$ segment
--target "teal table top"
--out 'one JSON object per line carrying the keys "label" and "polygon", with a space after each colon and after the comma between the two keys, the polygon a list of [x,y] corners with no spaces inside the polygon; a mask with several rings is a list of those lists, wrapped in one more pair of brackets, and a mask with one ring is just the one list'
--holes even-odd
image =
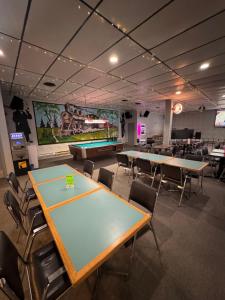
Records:
{"label": "teal table top", "polygon": [[[78,173],[74,173],[74,187],[72,188],[66,188],[66,178],[62,178],[51,181],[48,181],[39,185],[38,185],[37,189],[42,197],[43,200],[47,208],[60,203],[69,199],[74,198],[92,190],[96,189],[100,186],[94,181],[89,179],[82,175]],[[71,171],[70,173],[65,174],[68,175],[72,175]],[[56,178],[57,176],[59,174],[56,174]]]}
{"label": "teal table top", "polygon": [[125,202],[120,200],[112,193],[104,189],[101,189],[80,199],[70,202],[51,211],[50,215],[55,225],[55,227],[72,262],[76,271],[79,271],[120,238],[134,225],[143,218],[143,214]]}
{"label": "teal table top", "polygon": [[114,141],[104,141],[102,142],[95,142],[87,143],[73,144],[72,146],[76,147],[85,148],[94,148],[107,146],[112,145],[122,144],[120,142]]}
{"label": "teal table top", "polygon": [[50,167],[31,171],[31,173],[36,183],[38,183],[42,182],[46,180],[50,180],[59,177],[69,175],[74,173],[75,174],[77,172],[70,167],[66,165],[57,165],[59,166]]}
{"label": "teal table top", "polygon": [[203,162],[199,161],[190,160],[178,158],[174,158],[166,163],[168,165],[170,165],[182,168],[183,169],[194,171],[198,172],[205,168],[208,164],[207,162]]}
{"label": "teal table top", "polygon": [[130,150],[131,151],[124,151],[119,153],[124,154],[125,154],[129,157],[134,158],[140,158],[144,159],[149,160],[155,163],[160,164],[167,162],[169,159],[170,161],[172,157],[161,155],[150,153],[142,152],[138,151],[134,151]]}

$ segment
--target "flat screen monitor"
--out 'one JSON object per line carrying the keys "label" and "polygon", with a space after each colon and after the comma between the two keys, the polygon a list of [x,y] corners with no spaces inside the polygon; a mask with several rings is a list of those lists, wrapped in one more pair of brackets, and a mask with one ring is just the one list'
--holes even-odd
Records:
{"label": "flat screen monitor", "polygon": [[216,114],[215,125],[215,127],[224,127],[225,129],[225,110],[218,110]]}

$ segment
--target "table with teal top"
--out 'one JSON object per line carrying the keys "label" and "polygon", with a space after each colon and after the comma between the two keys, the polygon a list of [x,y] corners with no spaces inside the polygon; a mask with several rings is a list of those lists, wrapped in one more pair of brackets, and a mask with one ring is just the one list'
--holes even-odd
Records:
{"label": "table with teal top", "polygon": [[[70,167],[65,164],[54,169],[55,178],[53,175],[53,168],[47,168],[28,172],[36,193],[41,205],[50,229],[69,277],[72,285],[75,286],[87,277],[105,261],[120,247],[131,238],[143,227],[150,221],[151,215],[141,210],[99,184]],[[66,175],[74,175],[74,188],[65,188],[65,181]]]}
{"label": "table with teal top", "polygon": [[115,141],[103,141],[99,142],[92,142],[69,145],[70,152],[73,156],[75,160],[78,159],[88,159],[101,156],[107,154],[111,154],[114,152],[118,152],[123,150],[123,143]]}

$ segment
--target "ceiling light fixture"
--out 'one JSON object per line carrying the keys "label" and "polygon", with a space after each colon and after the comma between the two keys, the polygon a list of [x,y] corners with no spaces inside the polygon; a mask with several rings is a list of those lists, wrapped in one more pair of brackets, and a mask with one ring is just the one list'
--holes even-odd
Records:
{"label": "ceiling light fixture", "polygon": [[126,99],[121,100],[124,102],[125,102],[129,101]]}
{"label": "ceiling light fixture", "polygon": [[200,70],[207,70],[205,69],[209,68],[210,64],[207,62],[202,64],[201,63]]}
{"label": "ceiling light fixture", "polygon": [[0,56],[4,56],[4,52],[0,49]]}
{"label": "ceiling light fixture", "polygon": [[183,92],[180,91],[176,91],[176,95],[179,95]]}
{"label": "ceiling light fixture", "polygon": [[113,64],[114,64],[118,63],[118,56],[116,55],[111,55],[109,59],[110,63]]}
{"label": "ceiling light fixture", "polygon": [[222,98],[225,98],[225,94],[224,95],[223,93]]}

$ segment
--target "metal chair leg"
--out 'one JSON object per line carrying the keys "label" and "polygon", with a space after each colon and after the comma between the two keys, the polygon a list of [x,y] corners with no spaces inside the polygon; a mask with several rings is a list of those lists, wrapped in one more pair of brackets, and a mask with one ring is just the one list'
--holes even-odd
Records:
{"label": "metal chair leg", "polygon": [[182,188],[182,190],[179,202],[178,207],[182,206],[181,205],[181,201],[182,203],[183,196],[185,189],[187,177],[185,177],[184,184]]}
{"label": "metal chair leg", "polygon": [[160,254],[161,254],[158,242],[157,238],[153,225],[151,221],[149,222],[149,226],[153,234],[157,249],[159,253]]}

